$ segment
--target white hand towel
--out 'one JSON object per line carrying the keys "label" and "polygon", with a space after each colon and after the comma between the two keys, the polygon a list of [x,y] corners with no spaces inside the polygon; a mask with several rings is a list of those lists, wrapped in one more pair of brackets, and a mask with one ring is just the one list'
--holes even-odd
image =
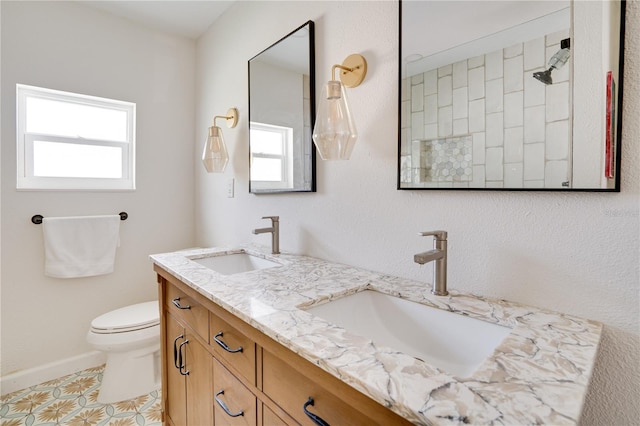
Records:
{"label": "white hand towel", "polygon": [[44,218],[42,223],[44,236],[45,254],[45,275],[60,278],[66,278],[83,277],[113,273],[116,249],[119,245],[119,237],[120,215],[107,215],[105,216],[68,217],[60,217]]}

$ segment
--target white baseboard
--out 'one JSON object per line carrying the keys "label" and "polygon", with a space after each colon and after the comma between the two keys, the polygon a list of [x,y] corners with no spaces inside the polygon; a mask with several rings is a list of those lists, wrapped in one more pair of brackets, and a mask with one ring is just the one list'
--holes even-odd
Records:
{"label": "white baseboard", "polygon": [[32,386],[61,377],[81,371],[85,369],[98,366],[105,363],[106,359],[106,355],[102,352],[98,351],[93,351],[84,354],[28,369],[23,370],[0,377],[0,394],[4,395],[19,390],[25,389]]}

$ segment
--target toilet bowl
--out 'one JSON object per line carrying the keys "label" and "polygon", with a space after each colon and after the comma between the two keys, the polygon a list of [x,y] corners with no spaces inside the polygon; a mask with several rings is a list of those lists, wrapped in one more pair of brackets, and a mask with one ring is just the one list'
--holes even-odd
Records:
{"label": "toilet bowl", "polygon": [[87,335],[87,341],[94,348],[106,353],[107,359],[97,400],[101,403],[111,403],[131,399],[161,388],[160,361],[160,340],[159,307],[157,300],[133,305],[111,311],[96,318],[91,323],[91,328]]}

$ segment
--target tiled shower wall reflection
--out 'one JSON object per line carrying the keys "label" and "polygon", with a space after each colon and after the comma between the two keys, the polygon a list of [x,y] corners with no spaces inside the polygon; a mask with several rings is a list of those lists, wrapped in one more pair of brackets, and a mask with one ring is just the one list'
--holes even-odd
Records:
{"label": "tiled shower wall reflection", "polygon": [[[403,115],[408,118],[403,122],[401,152],[401,183],[403,187],[538,188],[559,188],[569,179],[570,165],[570,64],[552,72],[553,84],[547,86],[532,77],[534,72],[546,69],[549,58],[560,49],[561,40],[568,37],[568,30],[462,61],[407,78],[403,81],[402,100]],[[458,140],[465,140],[470,149],[469,171],[460,180],[449,174],[433,179],[433,169],[439,167],[424,157],[436,151],[447,151]],[[431,146],[432,150],[418,147]]]}

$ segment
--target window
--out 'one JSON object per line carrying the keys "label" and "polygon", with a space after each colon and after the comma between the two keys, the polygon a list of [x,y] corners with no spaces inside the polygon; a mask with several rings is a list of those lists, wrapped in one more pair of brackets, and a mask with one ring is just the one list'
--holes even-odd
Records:
{"label": "window", "polygon": [[131,103],[17,84],[17,189],[33,190],[135,190],[135,104]]}
{"label": "window", "polygon": [[250,129],[251,151],[251,181],[261,183],[261,187],[278,188],[291,188],[293,180],[292,151],[293,128],[271,125],[262,123],[250,122]]}

